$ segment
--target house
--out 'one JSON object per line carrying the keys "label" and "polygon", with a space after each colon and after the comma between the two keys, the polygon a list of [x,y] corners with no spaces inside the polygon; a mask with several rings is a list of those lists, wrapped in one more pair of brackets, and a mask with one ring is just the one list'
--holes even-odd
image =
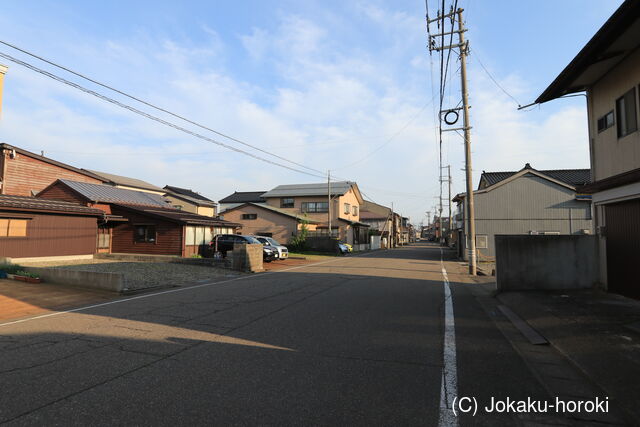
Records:
{"label": "house", "polygon": [[236,223],[242,224],[242,230],[244,234],[251,235],[259,235],[272,237],[282,244],[286,243],[299,232],[304,223],[311,234],[315,233],[317,226],[322,223],[303,216],[305,215],[295,213],[264,203],[244,203],[228,209],[224,213],[224,219]]}
{"label": "house", "polygon": [[163,195],[167,192],[162,188],[158,187],[145,181],[133,178],[97,171],[94,170],[82,169],[93,174],[101,178],[103,184],[110,185],[119,188],[151,193],[161,195]]}
{"label": "house", "polygon": [[386,248],[392,247],[397,245],[397,241],[391,241],[390,238],[393,234],[392,210],[385,206],[369,201],[363,201],[360,211],[360,221],[368,225],[370,232],[381,236],[381,247]]}
{"label": "house", "polygon": [[[536,170],[527,163],[524,168],[516,172],[482,172],[478,189],[474,193],[476,236],[476,248],[479,259],[492,260],[495,255],[494,236],[502,234],[590,234],[592,229],[590,200],[576,192],[576,187],[589,181],[590,173],[589,169],[553,170]],[[467,259],[465,244],[466,231],[464,193],[456,196],[453,200],[457,205],[458,213],[455,218],[458,225],[458,255],[462,258]]]}
{"label": "house", "polygon": [[89,171],[77,168],[5,143],[0,143],[0,194],[22,196],[33,196],[59,178],[98,184],[103,182],[102,178]]}
{"label": "house", "polygon": [[266,193],[266,191],[253,191],[251,192],[236,192],[218,201],[220,210],[220,213],[222,213],[226,210],[240,205],[244,203],[263,203],[266,201],[262,198],[262,194]]}
{"label": "house", "polygon": [[640,133],[638,129],[640,64],[640,1],[626,0],[537,99],[535,103],[542,103],[574,93],[586,92],[591,170],[592,182],[578,190],[592,195],[595,227],[599,243],[600,282],[610,291],[640,299],[640,284],[637,277],[637,267],[640,263]]}
{"label": "house", "polygon": [[73,203],[22,196],[0,195],[0,258],[10,258],[14,262],[32,260],[36,258],[51,260],[69,257],[74,258],[92,258],[96,250],[97,223],[105,216],[102,210]]}
{"label": "house", "polygon": [[105,215],[98,228],[98,251],[102,252],[170,255],[186,257],[200,253],[216,234],[234,233],[240,225],[226,221],[179,210],[171,207],[161,195],[154,193],[130,190],[106,185],[85,183],[67,180],[57,180],[38,194],[38,198],[78,203],[102,210]]}
{"label": "house", "polygon": [[189,189],[166,185],[164,188],[165,192],[164,197],[170,201],[173,207],[188,212],[190,212],[205,216],[214,217],[217,215],[217,203]]}
{"label": "house", "polygon": [[[329,187],[327,183],[309,184],[280,185],[261,195],[267,205],[281,209],[292,214],[299,215],[319,223],[308,235],[313,236],[331,236],[353,245],[355,250],[360,250],[367,246],[369,241],[367,224],[360,222],[360,207],[364,201],[356,183],[348,181],[332,182],[330,186],[331,197],[329,198]],[[331,200],[331,209],[329,209],[329,199]],[[329,221],[332,225],[329,231]]]}

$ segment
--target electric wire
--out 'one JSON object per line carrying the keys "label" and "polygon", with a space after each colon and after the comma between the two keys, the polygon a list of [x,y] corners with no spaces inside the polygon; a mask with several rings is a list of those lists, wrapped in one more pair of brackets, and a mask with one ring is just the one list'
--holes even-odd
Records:
{"label": "electric wire", "polygon": [[522,107],[518,100],[504,89],[492,75],[484,65],[476,53],[475,58],[478,63],[492,81],[500,90],[514,101],[518,106],[518,107]]}
{"label": "electric wire", "polygon": [[319,170],[320,174],[315,174],[291,167],[262,157],[216,140],[183,127],[148,113],[82,86],[21,60],[4,53],[0,52],[1,57],[45,76],[103,100],[112,104],[159,123],[198,138],[223,147],[238,153],[244,154],[258,160],[296,172],[319,178],[325,178],[325,175]]}
{"label": "electric wire", "polygon": [[322,174],[323,172],[317,169],[309,167],[297,162],[288,159],[260,148],[236,138],[215,130],[185,117],[153,104],[138,97],[134,96],[75,71],[26,50],[10,43],[0,40],[0,44],[2,44],[69,73],[109,90],[147,106],[162,112],[205,130],[209,131],[225,138],[287,162],[312,171],[317,172]]}

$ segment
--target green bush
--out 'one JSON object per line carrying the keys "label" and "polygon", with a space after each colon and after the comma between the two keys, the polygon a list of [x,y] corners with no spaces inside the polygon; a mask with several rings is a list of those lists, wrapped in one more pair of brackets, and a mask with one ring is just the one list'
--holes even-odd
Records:
{"label": "green bush", "polygon": [[191,255],[191,258],[203,258],[203,256],[199,254],[195,254]]}
{"label": "green bush", "polygon": [[308,233],[308,220],[302,218],[301,222],[301,226],[299,231],[296,235],[292,236],[287,246],[289,250],[296,251],[304,251],[306,248],[306,240]]}
{"label": "green bush", "polygon": [[4,271],[8,274],[15,274],[19,271],[21,271],[24,267],[21,266],[16,264],[0,264],[0,271]]}

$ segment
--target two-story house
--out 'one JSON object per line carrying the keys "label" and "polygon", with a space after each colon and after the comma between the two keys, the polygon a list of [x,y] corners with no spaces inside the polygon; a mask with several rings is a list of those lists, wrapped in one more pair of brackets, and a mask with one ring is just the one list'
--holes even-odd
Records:
{"label": "two-story house", "polygon": [[165,192],[164,197],[169,200],[174,208],[204,216],[213,217],[217,216],[217,203],[214,201],[190,189],[186,189],[178,187],[166,185],[164,188]]}
{"label": "two-story house", "polygon": [[[258,203],[248,202],[226,210],[224,214],[224,219],[243,224],[243,233],[255,228],[253,224],[259,224],[261,234],[269,233],[274,237],[285,242],[300,229],[303,223],[307,227],[309,236],[331,236],[353,245],[356,250],[368,244],[368,225],[360,222],[360,207],[364,201],[356,183],[346,181],[342,182],[332,182],[329,187],[328,183],[314,184],[298,184],[278,186],[259,196],[264,202]],[[280,219],[277,223],[274,218]]]}
{"label": "two-story house", "polygon": [[[527,163],[520,171],[482,172],[479,187],[474,192],[477,255],[479,259],[493,260],[495,253],[494,237],[498,235],[513,234],[564,234],[589,234],[592,228],[590,200],[576,193],[576,187],[588,182],[590,174],[588,169],[547,170],[536,170]],[[467,259],[465,244],[467,232],[464,217],[466,207],[464,202],[465,193],[456,196],[453,200],[457,205],[456,221],[459,226],[457,238],[458,246],[458,255],[462,258]]]}
{"label": "two-story house", "polygon": [[592,182],[578,190],[592,195],[596,231],[599,238],[600,281],[609,291],[640,298],[640,283],[637,277],[637,267],[640,263],[640,133],[638,129],[639,115],[640,67],[640,0],[626,0],[538,98],[536,103],[542,103],[571,94],[586,93]]}

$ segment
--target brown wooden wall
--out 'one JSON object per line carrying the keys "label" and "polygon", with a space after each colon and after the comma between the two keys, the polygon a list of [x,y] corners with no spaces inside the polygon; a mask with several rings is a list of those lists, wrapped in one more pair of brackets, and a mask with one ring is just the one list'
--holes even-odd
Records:
{"label": "brown wooden wall", "polygon": [[[0,237],[0,257],[22,258],[27,257],[82,255],[94,254],[96,249],[97,227],[97,217],[76,216],[57,214],[28,214],[33,219],[27,220],[27,237]],[[9,216],[16,213],[3,212]]]}
{"label": "brown wooden wall", "polygon": [[56,200],[69,202],[87,205],[86,200],[73,191],[68,187],[58,182],[55,186],[50,187],[38,194],[38,198],[43,198],[51,200]]}
{"label": "brown wooden wall", "polygon": [[4,194],[24,196],[32,196],[31,191],[39,192],[45,188],[57,179],[67,179],[84,182],[101,184],[101,181],[73,171],[48,163],[37,158],[18,153],[14,159],[9,158],[9,154],[7,152],[4,159],[6,163],[6,174],[4,177]]}
{"label": "brown wooden wall", "polygon": [[[129,219],[128,223],[118,225],[114,227],[111,249],[112,253],[132,253],[162,255],[173,255],[182,256],[183,240],[183,225],[135,213],[128,210],[113,206],[112,213]],[[156,242],[134,242],[134,226],[137,224],[154,224],[156,227],[157,237]]]}

